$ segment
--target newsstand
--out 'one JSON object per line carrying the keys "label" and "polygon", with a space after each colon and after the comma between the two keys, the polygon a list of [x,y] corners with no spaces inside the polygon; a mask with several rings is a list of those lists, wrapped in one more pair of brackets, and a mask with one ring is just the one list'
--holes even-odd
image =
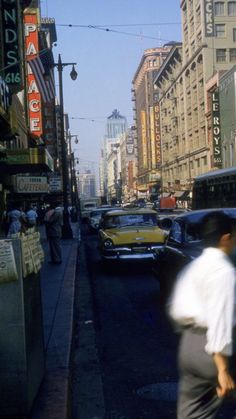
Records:
{"label": "newsstand", "polygon": [[39,233],[31,229],[25,234],[18,234],[10,239],[0,240],[0,396],[0,417],[25,418],[29,413],[43,378],[45,369],[42,309],[40,278],[40,267],[43,260],[43,252],[41,246]]}

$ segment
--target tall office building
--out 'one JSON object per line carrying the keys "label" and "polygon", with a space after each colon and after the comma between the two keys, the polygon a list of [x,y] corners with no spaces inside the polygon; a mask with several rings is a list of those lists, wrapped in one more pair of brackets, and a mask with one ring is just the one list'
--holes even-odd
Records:
{"label": "tall office building", "polygon": [[140,198],[143,194],[147,197],[156,194],[160,184],[160,173],[161,155],[160,144],[159,121],[160,117],[159,113],[159,109],[154,103],[154,81],[159,69],[169,53],[171,46],[167,45],[163,47],[145,50],[133,79],[132,86],[132,99],[134,103],[134,117],[136,129],[136,136],[138,151],[138,180],[137,191]]}
{"label": "tall office building", "polygon": [[[183,42],[181,47],[172,51],[155,80],[161,111],[161,135],[163,147],[162,154],[162,168],[163,186],[170,191],[180,187],[184,189],[190,189],[195,176],[221,166],[221,160],[216,155],[216,150],[214,146],[214,140],[212,118],[211,96],[219,82],[220,74],[231,68],[236,61],[236,1],[188,0],[182,0],[181,5]],[[178,65],[173,66],[176,61],[173,57],[178,54]]]}
{"label": "tall office building", "polygon": [[86,172],[79,175],[79,190],[80,198],[91,198],[96,196],[96,185],[95,174],[91,173],[91,171],[90,170],[86,170]]}
{"label": "tall office building", "polygon": [[122,116],[116,108],[112,113],[107,119],[107,132],[106,137],[109,139],[114,139],[125,132],[127,128],[127,122],[126,117]]}
{"label": "tall office building", "polygon": [[126,117],[121,115],[119,111],[116,108],[109,117],[108,115],[106,126],[106,133],[104,137],[104,140],[102,148],[100,163],[100,185],[101,195],[105,199],[109,200],[108,193],[108,184],[112,181],[108,179],[109,175],[108,165],[108,161],[111,154],[116,149],[119,142],[119,137],[126,132],[127,126],[127,122]]}

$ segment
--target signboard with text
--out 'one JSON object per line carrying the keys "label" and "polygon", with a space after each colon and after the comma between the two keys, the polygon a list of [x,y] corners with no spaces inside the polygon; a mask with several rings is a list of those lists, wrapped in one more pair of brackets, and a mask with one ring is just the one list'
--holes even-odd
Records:
{"label": "signboard with text", "polygon": [[221,166],[222,164],[221,140],[221,133],[220,118],[219,97],[219,91],[217,90],[212,93],[212,121],[213,143],[213,161],[215,166]]}
{"label": "signboard with text", "polygon": [[156,163],[157,167],[159,167],[161,163],[161,145],[160,126],[160,107],[159,105],[155,105],[154,110],[155,129],[155,136],[156,154]]}
{"label": "signboard with text", "polygon": [[143,164],[143,168],[147,168],[148,163],[147,148],[147,134],[146,129],[147,131],[146,116],[146,112],[143,110],[142,109],[140,117],[141,121],[141,129],[142,147],[142,154]]}
{"label": "signboard with text", "polygon": [[58,192],[62,191],[62,180],[60,176],[53,176],[49,178],[49,191],[52,192]]}
{"label": "signboard with text", "polygon": [[20,13],[18,0],[1,0],[1,17],[3,40],[3,55],[5,72],[4,70],[4,78],[7,84],[13,86],[17,85],[21,86],[22,82],[20,52],[21,51],[20,44],[19,21],[19,13]]}
{"label": "signboard with text", "polygon": [[[30,132],[36,136],[41,138],[42,132],[42,112],[41,108],[42,102],[41,96],[37,86],[35,78],[28,63],[27,68],[27,89],[29,112],[29,116]],[[38,18],[37,9],[35,9],[35,13],[33,13],[33,9],[31,9],[31,13],[24,15],[25,36],[25,40],[26,60],[31,59],[36,57],[39,52],[38,27]]]}
{"label": "signboard with text", "polygon": [[214,17],[213,0],[204,0],[204,12],[205,30],[205,37],[213,37],[214,35]]}
{"label": "signboard with text", "polygon": [[45,176],[16,176],[15,179],[15,192],[20,193],[48,193],[49,191],[49,186],[47,182],[47,177]]}

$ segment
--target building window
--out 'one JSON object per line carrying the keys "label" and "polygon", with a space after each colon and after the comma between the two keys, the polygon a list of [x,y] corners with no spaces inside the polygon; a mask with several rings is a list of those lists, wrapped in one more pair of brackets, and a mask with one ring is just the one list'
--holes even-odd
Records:
{"label": "building window", "polygon": [[206,166],[207,164],[207,158],[205,155],[202,159],[203,163],[203,166]]}
{"label": "building window", "polygon": [[236,62],[236,48],[230,48],[229,53],[230,51],[230,62]]}
{"label": "building window", "polygon": [[214,10],[215,16],[223,16],[224,14],[224,2],[218,1],[215,3],[215,7]]}
{"label": "building window", "polygon": [[233,42],[236,42],[236,28],[233,28]]}
{"label": "building window", "polygon": [[229,155],[230,153],[229,157],[230,161],[230,166],[233,166],[234,162],[234,160],[233,155],[234,157],[233,148],[233,144],[230,144]]}
{"label": "building window", "polygon": [[231,16],[236,16],[236,1],[232,1],[228,2],[228,15]]}
{"label": "building window", "polygon": [[226,60],[226,49],[216,49],[216,61],[219,62],[225,62]]}
{"label": "building window", "polygon": [[215,36],[219,38],[221,38],[225,37],[225,24],[216,24],[215,27]]}

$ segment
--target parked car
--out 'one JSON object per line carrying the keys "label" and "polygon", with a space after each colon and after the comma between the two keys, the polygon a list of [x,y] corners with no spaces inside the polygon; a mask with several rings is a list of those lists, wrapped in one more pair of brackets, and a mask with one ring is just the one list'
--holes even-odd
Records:
{"label": "parked car", "polygon": [[[165,302],[170,294],[174,284],[177,275],[184,266],[195,258],[200,255],[203,249],[203,244],[201,234],[201,221],[206,214],[212,211],[217,211],[221,210],[228,214],[236,220],[236,208],[225,208],[221,209],[209,209],[192,211],[181,214],[173,219],[168,238],[164,246],[156,251],[156,259],[152,269],[157,276],[160,283],[160,291],[161,301]],[[236,258],[232,257],[236,262]]]}
{"label": "parked car", "polygon": [[99,207],[92,211],[90,213],[88,217],[88,227],[91,233],[96,232],[98,231],[101,219],[103,215],[104,214],[114,208],[107,206],[101,206],[103,207]]}
{"label": "parked car", "polygon": [[158,227],[157,222],[157,217],[156,212],[150,209],[134,209],[125,209],[109,211],[103,217],[100,230],[99,231],[99,248],[103,259],[110,260],[124,260],[143,259],[154,260],[155,251],[163,246],[167,237],[167,233]]}
{"label": "parked car", "polygon": [[182,214],[187,212],[189,210],[183,209],[174,209],[172,210],[158,210],[157,212],[158,226],[163,229],[169,232],[171,228],[173,222],[176,217]]}

